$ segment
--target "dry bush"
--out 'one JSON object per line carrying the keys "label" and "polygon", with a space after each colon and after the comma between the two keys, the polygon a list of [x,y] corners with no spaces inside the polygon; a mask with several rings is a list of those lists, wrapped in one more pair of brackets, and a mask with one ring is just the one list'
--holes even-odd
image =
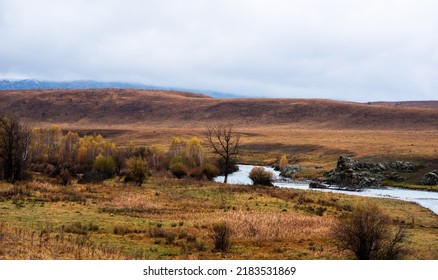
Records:
{"label": "dry bush", "polygon": [[259,185],[272,186],[272,182],[274,178],[274,174],[272,172],[268,171],[267,171],[262,167],[257,166],[253,168],[249,174],[249,178],[252,180],[254,185]]}
{"label": "dry bush", "polygon": [[406,255],[408,251],[402,243],[407,239],[403,228],[399,226],[397,232],[393,234],[389,217],[381,212],[376,206],[371,206],[358,208],[347,218],[339,221],[333,228],[333,235],[336,241],[341,248],[353,252],[357,259],[361,260],[380,259],[401,259]]}
{"label": "dry bush", "polygon": [[227,252],[230,249],[231,245],[231,236],[233,232],[231,228],[227,222],[223,221],[223,222],[216,223],[212,225],[211,230],[211,237],[213,238],[214,244],[214,250],[223,252]]}
{"label": "dry bush", "polygon": [[71,179],[71,175],[69,170],[67,168],[63,168],[60,173],[60,177],[62,185],[66,186],[70,183]]}
{"label": "dry bush", "polygon": [[134,182],[139,186],[141,186],[145,180],[149,177],[150,173],[148,168],[147,163],[142,157],[138,156],[132,156],[127,160],[127,164],[129,172],[128,176],[126,177],[125,178],[125,182],[129,181],[133,181]]}
{"label": "dry bush", "polygon": [[178,178],[182,178],[186,176],[187,174],[187,169],[183,163],[178,162],[176,163],[172,163],[169,167],[170,172],[176,177]]}

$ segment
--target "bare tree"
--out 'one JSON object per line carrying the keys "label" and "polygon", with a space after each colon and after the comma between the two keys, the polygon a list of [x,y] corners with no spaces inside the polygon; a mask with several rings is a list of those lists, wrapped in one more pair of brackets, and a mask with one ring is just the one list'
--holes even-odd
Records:
{"label": "bare tree", "polygon": [[21,123],[16,117],[0,117],[0,178],[4,179],[11,183],[14,183],[18,180],[23,179],[25,172],[29,152],[29,148],[31,133],[29,128]]}
{"label": "bare tree", "polygon": [[206,133],[206,137],[209,144],[213,149],[215,154],[219,155],[223,159],[224,175],[224,183],[227,183],[229,173],[230,174],[235,161],[233,161],[237,156],[239,152],[240,140],[240,134],[235,131],[232,124],[219,124],[217,125],[207,126]]}
{"label": "bare tree", "polygon": [[369,206],[367,207],[357,208],[349,218],[340,221],[333,227],[333,234],[336,241],[341,248],[352,251],[358,260],[383,259],[400,259],[404,257],[408,251],[402,244],[406,238],[404,230],[400,225],[394,236],[392,231],[389,217],[379,211],[377,207]]}

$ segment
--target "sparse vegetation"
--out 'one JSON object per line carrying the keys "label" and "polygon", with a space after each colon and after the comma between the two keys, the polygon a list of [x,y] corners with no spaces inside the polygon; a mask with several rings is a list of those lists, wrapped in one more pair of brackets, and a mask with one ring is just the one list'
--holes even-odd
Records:
{"label": "sparse vegetation", "polygon": [[[336,246],[332,241],[331,230],[338,216],[347,216],[358,206],[377,202],[391,217],[391,232],[395,234],[398,224],[405,225],[407,236],[406,246],[411,249],[405,257],[409,259],[435,259],[438,245],[431,242],[436,234],[437,216],[415,204],[391,200],[356,197],[345,195],[274,188],[261,186],[238,186],[186,179],[182,180],[152,177],[140,188],[111,179],[97,184],[80,185],[73,181],[66,187],[55,183],[39,182],[45,177],[36,177],[31,181],[12,185],[0,181],[0,206],[3,214],[1,220],[8,229],[25,229],[30,239],[25,251],[20,251],[15,243],[3,242],[0,246],[5,253],[0,258],[38,258],[39,246],[37,239],[41,231],[47,232],[50,242],[41,244],[55,243],[57,239],[77,247],[76,242],[82,245],[74,250],[72,254],[46,255],[39,258],[80,258],[99,258],[97,251],[102,250],[113,254],[107,258],[184,259],[200,258],[205,259],[227,258],[232,259],[252,258],[263,259],[351,259],[353,254]],[[215,241],[212,235],[212,224],[226,222],[232,244],[224,256],[220,245],[215,249]],[[273,241],[282,250],[272,250]],[[322,218],[319,213],[320,207],[325,209]],[[33,246],[30,236],[35,230]]]}

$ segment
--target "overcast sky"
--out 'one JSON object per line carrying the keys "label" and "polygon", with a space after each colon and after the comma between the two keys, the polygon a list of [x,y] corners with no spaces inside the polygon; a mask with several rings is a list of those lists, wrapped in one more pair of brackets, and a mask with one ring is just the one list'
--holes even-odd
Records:
{"label": "overcast sky", "polygon": [[87,79],[104,81],[136,82],[150,85],[226,92],[247,96],[325,98],[358,101],[393,100],[438,100],[438,1],[416,0],[223,0],[68,0],[0,0],[0,79],[34,78],[48,80],[66,80]]}

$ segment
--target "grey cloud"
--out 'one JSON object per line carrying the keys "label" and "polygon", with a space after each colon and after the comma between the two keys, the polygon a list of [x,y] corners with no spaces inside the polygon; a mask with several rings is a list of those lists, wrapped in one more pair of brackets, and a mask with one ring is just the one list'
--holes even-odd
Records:
{"label": "grey cloud", "polygon": [[371,100],[438,99],[438,83],[436,79],[438,72],[438,19],[435,15],[438,5],[425,0],[392,1],[324,0],[264,1],[234,0],[154,1],[126,0],[99,1],[3,0],[0,4],[0,77],[22,77],[60,80],[81,78],[86,79],[129,81],[155,85],[230,92],[251,96],[331,98],[335,99],[365,101]]}

